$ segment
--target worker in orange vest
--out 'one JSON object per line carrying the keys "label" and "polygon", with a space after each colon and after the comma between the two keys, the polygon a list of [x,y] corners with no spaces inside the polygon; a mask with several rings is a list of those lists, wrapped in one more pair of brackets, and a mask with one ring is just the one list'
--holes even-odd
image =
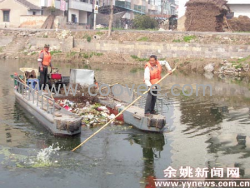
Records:
{"label": "worker in orange vest", "polygon": [[[161,73],[162,69],[161,65],[165,65],[168,70],[169,73],[172,74],[172,70],[170,66],[167,61],[159,61],[157,60],[157,56],[153,55],[151,55],[149,59],[149,62],[145,64],[144,79],[145,83],[148,87],[149,88],[154,84],[161,79]],[[157,94],[157,91],[149,91],[146,99],[145,112],[145,116],[150,116],[150,114],[157,114],[155,110],[154,110],[157,97],[157,96],[152,95],[152,93]],[[157,87],[155,86],[151,89],[157,89]]]}
{"label": "worker in orange vest", "polygon": [[40,81],[39,85],[40,89],[44,90],[46,86],[47,80],[48,66],[50,66],[52,70],[51,57],[51,55],[49,51],[49,47],[51,47],[47,44],[45,44],[44,48],[39,54],[38,61],[40,76]]}

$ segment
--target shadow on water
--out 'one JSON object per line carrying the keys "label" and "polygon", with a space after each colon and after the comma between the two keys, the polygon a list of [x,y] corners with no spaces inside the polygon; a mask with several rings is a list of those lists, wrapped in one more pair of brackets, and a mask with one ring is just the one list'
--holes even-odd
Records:
{"label": "shadow on water", "polygon": [[145,187],[153,187],[155,186],[154,181],[155,178],[156,180],[155,166],[154,162],[156,158],[157,159],[161,158],[161,153],[164,149],[165,141],[164,136],[163,134],[149,133],[146,133],[142,134],[130,134],[127,139],[131,142],[133,142],[141,146],[142,150],[143,164],[143,170],[142,168],[143,173],[141,179],[141,183],[145,185]]}

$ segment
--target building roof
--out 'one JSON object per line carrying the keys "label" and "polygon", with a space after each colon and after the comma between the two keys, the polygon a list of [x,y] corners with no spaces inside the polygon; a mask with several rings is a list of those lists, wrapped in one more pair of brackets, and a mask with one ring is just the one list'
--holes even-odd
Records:
{"label": "building roof", "polygon": [[33,4],[26,0],[15,0],[18,2],[22,4],[26,7],[30,9],[31,10],[40,10],[41,8]]}

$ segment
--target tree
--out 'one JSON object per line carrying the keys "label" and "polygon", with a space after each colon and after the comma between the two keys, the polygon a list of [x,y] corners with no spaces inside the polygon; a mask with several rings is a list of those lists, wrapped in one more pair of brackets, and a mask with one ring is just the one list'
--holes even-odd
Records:
{"label": "tree", "polygon": [[157,27],[158,27],[158,23],[155,19],[150,17],[151,16],[145,15],[137,15],[133,21],[133,25],[135,29],[153,29]]}

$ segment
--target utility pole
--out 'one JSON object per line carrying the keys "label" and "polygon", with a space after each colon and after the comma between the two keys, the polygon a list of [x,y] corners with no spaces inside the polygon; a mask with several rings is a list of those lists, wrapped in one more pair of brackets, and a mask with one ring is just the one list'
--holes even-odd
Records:
{"label": "utility pole", "polygon": [[94,20],[93,29],[96,30],[96,15],[98,12],[98,4],[99,4],[97,0],[95,0],[94,9]]}
{"label": "utility pole", "polygon": [[113,8],[114,10],[113,4],[113,0],[111,0],[110,11],[109,25],[108,36],[109,38],[111,34],[112,25],[113,21]]}

